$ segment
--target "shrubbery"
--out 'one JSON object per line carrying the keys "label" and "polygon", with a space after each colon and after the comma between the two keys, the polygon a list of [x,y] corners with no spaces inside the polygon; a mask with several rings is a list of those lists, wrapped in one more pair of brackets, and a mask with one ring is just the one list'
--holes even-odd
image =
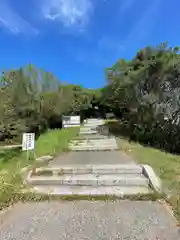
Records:
{"label": "shrubbery", "polygon": [[134,58],[130,61],[125,61],[124,59],[120,59],[115,65],[107,69],[108,84],[103,90],[105,102],[112,110],[116,115],[127,122],[127,126],[129,130],[131,139],[140,141],[146,144],[150,144],[154,146],[159,147],[172,152],[176,152],[180,153],[180,57],[178,48],[169,48],[167,44],[165,43],[154,48],[152,47],[147,47],[138,52]]}
{"label": "shrubbery", "polygon": [[31,65],[23,68],[2,73],[0,81],[0,140],[9,141],[20,138],[22,132],[34,131],[38,134],[49,128],[61,127],[61,121],[62,115],[71,114],[80,114],[82,118],[94,115],[95,110],[94,106],[98,106],[102,117],[107,111],[112,112],[120,119],[127,122],[126,127],[130,133],[130,138],[173,152],[180,152],[180,56],[178,47],[171,48],[165,43],[155,47],[147,47],[138,52],[134,58],[128,61],[121,59],[114,65],[106,70],[108,84],[102,89],[92,90],[84,88],[78,85],[63,84],[55,78],[53,74],[38,69]]}
{"label": "shrubbery", "polygon": [[37,135],[49,128],[61,128],[62,115],[67,115],[79,114],[83,117],[91,115],[94,105],[98,104],[99,99],[98,95],[101,90],[93,90],[85,89],[79,85],[63,84],[58,80],[56,79],[54,75],[48,72],[38,69],[31,65],[22,68],[1,73],[0,84],[0,141],[15,141],[19,142],[21,137],[22,132],[35,132]]}

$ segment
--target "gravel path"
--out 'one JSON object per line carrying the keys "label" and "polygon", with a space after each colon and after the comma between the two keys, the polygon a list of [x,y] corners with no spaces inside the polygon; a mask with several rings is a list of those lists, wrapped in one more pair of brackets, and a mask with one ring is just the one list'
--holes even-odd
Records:
{"label": "gravel path", "polygon": [[80,201],[76,202],[51,202],[18,204],[13,207],[14,208],[0,217],[2,221],[0,227],[0,239],[3,240],[82,240],[86,239],[95,240],[176,240],[180,239],[180,234],[173,218],[162,204],[153,202],[139,202],[121,201],[97,202]]}
{"label": "gravel path", "polygon": [[93,151],[95,152],[87,151],[88,152],[82,151],[84,152],[71,152],[64,154],[61,155],[53,160],[50,164],[51,166],[67,164],[112,164],[129,164],[134,163],[132,159],[124,153],[119,151]]}

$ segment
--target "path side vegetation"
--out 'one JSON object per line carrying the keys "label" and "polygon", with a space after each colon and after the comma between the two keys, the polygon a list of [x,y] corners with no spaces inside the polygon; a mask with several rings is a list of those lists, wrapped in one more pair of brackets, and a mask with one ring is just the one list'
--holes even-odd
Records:
{"label": "path side vegetation", "polygon": [[126,132],[132,140],[140,141],[141,143],[165,150],[169,152],[173,152],[180,153],[180,62],[179,47],[174,48],[168,47],[167,43],[163,43],[156,47],[147,47],[139,51],[133,59],[129,61],[121,59],[111,67],[106,70],[108,81],[108,85],[103,90],[104,103],[123,121]]}
{"label": "path side vegetation", "polygon": [[[82,119],[88,117],[95,116],[95,106],[98,107],[99,114],[103,117],[108,113],[113,113],[122,125],[120,131],[115,131],[114,134],[126,137],[129,142],[137,142],[144,146],[150,146],[151,148],[160,149],[163,157],[159,157],[159,150],[146,151],[140,147],[133,147],[137,161],[148,163],[153,166],[163,179],[177,188],[180,193],[179,178],[179,168],[180,162],[179,158],[180,150],[180,56],[178,47],[170,47],[167,43],[163,43],[157,46],[149,46],[137,52],[135,56],[130,60],[120,59],[113,65],[105,69],[107,79],[107,83],[105,87],[101,89],[87,89],[82,86],[65,83],[58,79],[51,73],[30,65],[17,69],[2,72],[0,78],[0,144],[17,143],[21,143],[21,137],[23,132],[35,132],[38,138],[44,131],[51,135],[51,138],[57,139],[49,129],[61,128],[63,115],[69,115],[80,114]],[[8,163],[8,169],[16,160],[16,154],[20,153],[10,151],[7,159],[12,159]],[[171,181],[172,176],[171,171],[176,172],[175,178]],[[43,153],[43,148],[40,147],[39,154]],[[178,205],[180,198],[176,194],[177,200]],[[179,208],[176,203],[177,212],[180,212]],[[172,153],[178,155],[169,155],[166,153]],[[2,163],[3,158],[1,154],[0,159]],[[146,158],[149,153],[152,157]],[[174,200],[170,201],[173,206]],[[44,138],[40,136],[39,141]]]}
{"label": "path side vegetation", "polygon": [[38,163],[36,163],[34,157],[37,157],[45,155],[50,155],[55,156],[63,152],[68,151],[68,141],[75,137],[78,134],[79,128],[70,128],[68,129],[60,129],[62,130],[57,129],[49,130],[41,135],[36,142],[35,147],[35,152],[31,152],[27,158],[26,152],[21,152],[21,149],[7,150],[0,150],[0,210],[7,206],[12,204],[17,201],[24,199],[24,195],[21,193],[24,187],[22,176],[22,169],[28,167],[32,167],[37,166],[38,168]]}

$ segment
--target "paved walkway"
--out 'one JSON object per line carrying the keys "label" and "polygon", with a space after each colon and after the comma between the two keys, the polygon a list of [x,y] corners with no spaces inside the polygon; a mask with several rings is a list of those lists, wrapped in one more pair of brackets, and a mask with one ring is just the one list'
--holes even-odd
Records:
{"label": "paved walkway", "polygon": [[[180,233],[175,220],[170,211],[163,205],[157,202],[145,201],[118,201],[62,201],[56,202],[54,201],[48,202],[17,204],[11,209],[0,216],[0,240],[83,240],[87,239],[92,240],[176,240],[180,239]],[[116,151],[104,152],[72,152],[59,156],[50,163],[51,166],[58,166],[72,164],[120,164],[125,163],[134,164],[133,160],[123,153]]]}
{"label": "paved walkway", "polygon": [[90,151],[84,152],[86,151],[82,152],[71,152],[63,154],[60,156],[54,159],[50,164],[52,166],[68,165],[83,164],[125,164],[129,163],[132,164],[134,163],[132,159],[124,153],[123,152],[115,151]]}
{"label": "paved walkway", "polygon": [[17,204],[6,217],[0,216],[0,220],[3,220],[0,229],[0,239],[5,240],[83,240],[87,239],[92,240],[176,240],[180,239],[180,234],[173,218],[167,210],[160,203],[150,202],[129,202],[131,201],[99,202],[78,201],[76,202],[49,202],[39,203]]}
{"label": "paved walkway", "polygon": [[[145,201],[120,201],[115,201],[61,201],[57,202],[53,201],[49,202],[17,204],[10,210],[4,214],[0,215],[0,240],[73,240],[82,240],[86,239],[95,240],[176,240],[180,239],[180,233],[175,220],[170,211],[163,205],[157,202]],[[105,163],[117,164],[122,163],[133,163],[133,161],[124,154],[116,151],[114,152],[77,152],[65,154],[55,159],[51,164],[52,165],[74,164]]]}

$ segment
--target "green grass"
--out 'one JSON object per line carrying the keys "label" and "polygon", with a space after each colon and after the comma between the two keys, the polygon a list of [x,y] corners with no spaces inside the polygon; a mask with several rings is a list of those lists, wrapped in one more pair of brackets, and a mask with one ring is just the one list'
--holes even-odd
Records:
{"label": "green grass", "polygon": [[130,141],[128,140],[129,132],[125,125],[119,121],[117,122],[113,122],[107,121],[106,124],[109,128],[111,133],[117,136],[119,149],[127,154],[139,164],[147,164],[151,166],[162,181],[163,185],[163,196],[167,202],[171,205],[176,217],[180,224],[180,156],[178,155],[167,153],[157,149],[150,147],[144,146],[139,143]]}
{"label": "green grass", "polygon": [[36,156],[49,155],[55,155],[61,152],[67,151],[68,149],[68,141],[75,137],[78,133],[79,129],[78,127],[72,127],[74,128],[59,130],[50,130],[46,133],[40,136],[36,144],[36,150],[35,152]]}
{"label": "green grass", "polygon": [[19,200],[22,196],[19,193],[23,187],[21,174],[20,172],[23,167],[30,165],[35,166],[35,158],[44,155],[52,155],[54,156],[68,150],[68,141],[74,137],[78,134],[79,128],[68,128],[70,129],[54,130],[50,130],[43,134],[39,137],[35,144],[35,152],[30,152],[28,159],[26,152],[21,152],[21,149],[3,150],[0,151],[0,210],[14,202]]}
{"label": "green grass", "polygon": [[141,164],[149,164],[160,178],[162,180],[163,186],[163,195],[165,199],[172,207],[174,213],[180,224],[180,156],[178,155],[169,154],[157,149],[149,147],[146,147],[138,143],[133,142],[129,142],[127,138],[119,137],[118,140],[118,145],[120,150],[124,152],[130,156],[137,162]]}
{"label": "green grass", "polygon": [[138,143],[130,142],[128,140],[121,138],[118,139],[119,148],[124,151],[128,154],[132,156],[138,163],[143,164],[147,164],[151,165],[159,177],[163,180],[163,184],[165,188],[165,191],[169,193],[169,194],[174,192],[176,193],[179,189],[180,185],[178,183],[180,179],[180,156],[167,153],[164,152],[160,150],[148,147],[146,147]]}

